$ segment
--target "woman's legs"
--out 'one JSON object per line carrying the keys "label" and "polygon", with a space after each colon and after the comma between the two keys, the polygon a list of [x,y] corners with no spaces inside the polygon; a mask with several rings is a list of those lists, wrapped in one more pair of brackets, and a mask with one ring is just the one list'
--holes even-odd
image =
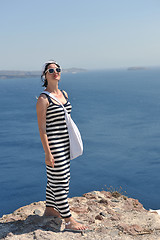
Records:
{"label": "woman's legs", "polygon": [[67,196],[68,198],[69,187],[70,175],[70,171],[69,171],[64,174],[63,172],[57,171],[54,168],[47,166],[47,179],[48,179],[46,191],[46,209],[44,215],[47,216],[53,216],[60,217],[64,219],[66,224],[65,229],[75,230],[83,230],[87,229],[87,227],[76,221],[71,215],[70,211]]}
{"label": "woman's legs", "polygon": [[67,200],[69,189],[70,171],[64,172],[59,171],[51,167],[47,166],[47,178],[46,197],[46,208],[45,215],[52,215],[56,214],[56,216],[60,216],[63,218],[67,218],[71,217],[70,208],[69,210],[68,198]]}

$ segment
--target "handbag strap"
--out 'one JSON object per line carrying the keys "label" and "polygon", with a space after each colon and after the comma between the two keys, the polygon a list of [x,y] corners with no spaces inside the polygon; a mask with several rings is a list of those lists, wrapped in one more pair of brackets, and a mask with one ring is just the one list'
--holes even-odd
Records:
{"label": "handbag strap", "polygon": [[54,95],[47,91],[43,91],[42,94],[46,94],[60,104],[63,108],[66,115],[68,115],[68,113],[64,106]]}

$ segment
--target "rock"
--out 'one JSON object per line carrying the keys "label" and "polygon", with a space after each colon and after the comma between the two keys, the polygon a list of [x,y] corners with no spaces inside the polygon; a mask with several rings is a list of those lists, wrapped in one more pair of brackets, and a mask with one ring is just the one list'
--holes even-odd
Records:
{"label": "rock", "polygon": [[143,209],[144,211],[143,205],[136,199],[132,199],[132,201],[134,208],[138,210],[139,209]]}
{"label": "rock", "polygon": [[144,209],[142,204],[141,203],[140,204],[138,200],[130,198],[126,199],[128,200],[125,200],[124,206],[124,210],[128,211],[133,210],[139,210],[143,211],[144,210],[145,212],[145,209]]}
{"label": "rock", "polygon": [[119,221],[120,220],[120,216],[116,214],[114,215],[110,218],[112,221]]}
{"label": "rock", "polygon": [[70,207],[70,210],[78,214],[81,214],[89,212],[88,211],[88,207],[80,207],[78,208],[74,207]]}
{"label": "rock", "polygon": [[106,214],[104,212],[100,212],[100,216],[101,215],[104,217],[106,217]]}
{"label": "rock", "polygon": [[107,198],[112,198],[112,196],[111,192],[101,191],[102,194]]}
{"label": "rock", "polygon": [[119,233],[119,231],[117,230],[113,230],[110,232],[110,236],[113,237],[117,237]]}
{"label": "rock", "polygon": [[110,200],[113,202],[119,202],[119,200],[115,199]]}
{"label": "rock", "polygon": [[0,219],[0,239],[7,240],[30,240],[34,239],[41,240],[48,240],[52,239],[65,240],[70,240],[74,239],[81,240],[88,240],[92,239],[101,240],[101,239],[108,240],[110,239],[115,240],[144,240],[160,240],[160,217],[158,214],[154,214],[144,209],[142,204],[136,199],[129,198],[125,196],[121,195],[115,198],[110,192],[102,191],[94,191],[89,193],[85,193],[82,197],[76,197],[68,199],[73,217],[93,229],[94,231],[82,233],[63,232],[65,226],[64,221],[57,217],[44,217],[43,214],[45,207],[45,202],[42,201],[33,203],[18,209],[11,214],[5,215]]}
{"label": "rock", "polygon": [[115,191],[111,193],[112,196],[116,198],[119,198],[121,195],[122,194],[117,191]]}
{"label": "rock", "polygon": [[116,213],[110,208],[107,208],[106,210],[108,214],[113,215]]}
{"label": "rock", "polygon": [[102,214],[101,216],[100,214],[96,216],[95,219],[98,220],[103,220]]}
{"label": "rock", "polygon": [[88,199],[97,199],[95,194],[92,192],[88,193],[83,194],[83,198],[84,197]]}
{"label": "rock", "polygon": [[39,215],[41,215],[41,211],[37,209],[35,209],[34,214]]}
{"label": "rock", "polygon": [[134,224],[135,225],[130,225],[122,223],[120,225],[119,223],[118,229],[123,232],[125,233],[129,233],[131,235],[136,235],[142,233],[143,233],[143,228],[141,226]]}
{"label": "rock", "polygon": [[102,198],[99,202],[100,203],[104,203],[102,204],[108,205],[108,201],[109,200],[105,199]]}

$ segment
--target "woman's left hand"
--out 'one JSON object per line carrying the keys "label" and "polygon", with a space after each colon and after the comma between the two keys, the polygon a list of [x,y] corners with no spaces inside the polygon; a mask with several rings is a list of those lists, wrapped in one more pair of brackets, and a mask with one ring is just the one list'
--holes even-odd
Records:
{"label": "woman's left hand", "polygon": [[54,168],[54,158],[52,154],[45,154],[45,164],[53,168]]}

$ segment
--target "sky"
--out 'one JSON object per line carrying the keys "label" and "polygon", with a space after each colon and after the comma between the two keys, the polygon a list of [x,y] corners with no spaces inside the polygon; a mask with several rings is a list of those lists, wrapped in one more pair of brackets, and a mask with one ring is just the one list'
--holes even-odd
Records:
{"label": "sky", "polygon": [[135,66],[160,66],[160,0],[154,0],[95,0],[61,0],[57,1],[53,0],[6,0],[8,1],[0,0],[0,29],[1,33],[0,42],[0,70],[21,70],[30,71],[34,70],[38,71],[42,69],[42,66],[45,61],[52,59],[56,60],[63,68],[69,68],[73,67],[89,69],[91,70],[96,69],[124,68]]}

